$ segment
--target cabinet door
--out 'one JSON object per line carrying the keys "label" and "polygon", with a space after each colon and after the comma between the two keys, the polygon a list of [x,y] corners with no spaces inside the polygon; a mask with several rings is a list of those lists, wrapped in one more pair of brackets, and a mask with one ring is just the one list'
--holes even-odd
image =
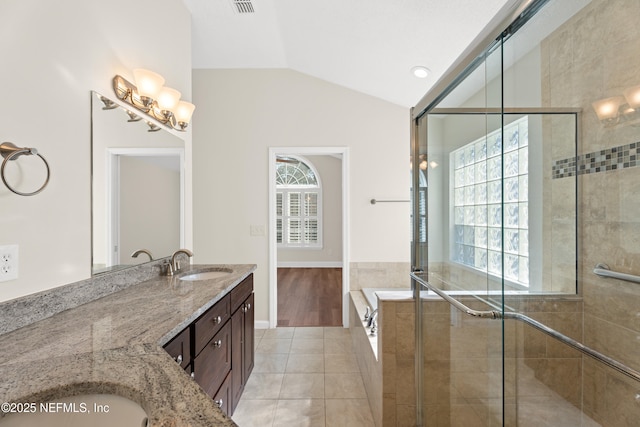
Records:
{"label": "cabinet door", "polygon": [[211,398],[219,389],[227,375],[231,369],[231,325],[228,321],[222,328],[205,347],[202,351],[194,360],[194,376],[196,381]]}
{"label": "cabinet door", "polygon": [[247,381],[254,367],[254,343],[255,327],[254,322],[255,318],[254,305],[254,294],[252,293],[247,299],[244,304],[243,347],[243,387]]}
{"label": "cabinet door", "polygon": [[232,344],[232,367],[231,390],[231,411],[234,412],[244,388],[243,375],[243,342],[244,320],[244,313],[242,307],[232,315],[231,322]]}
{"label": "cabinet door", "polygon": [[170,354],[172,358],[184,368],[191,362],[190,339],[190,328],[188,327],[184,330],[163,347]]}
{"label": "cabinet door", "polygon": [[230,411],[231,407],[230,403],[231,401],[231,384],[232,372],[229,372],[225,380],[216,394],[213,398],[215,404],[226,414],[230,416],[231,415]]}

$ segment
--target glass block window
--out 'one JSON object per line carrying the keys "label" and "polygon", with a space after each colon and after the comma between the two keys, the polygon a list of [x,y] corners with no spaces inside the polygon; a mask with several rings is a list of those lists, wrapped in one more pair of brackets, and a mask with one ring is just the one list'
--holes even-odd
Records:
{"label": "glass block window", "polygon": [[[426,168],[423,170],[421,165],[419,172],[418,203],[418,214],[419,218],[418,223],[418,230],[417,237],[419,243],[427,243],[427,187]],[[413,217],[413,211],[410,218],[411,220],[411,228],[412,232],[411,235],[414,236],[413,229],[414,224]],[[410,191],[411,202],[413,203],[413,187]]]}
{"label": "glass block window", "polygon": [[504,279],[527,286],[529,282],[528,205],[528,118],[524,117],[505,126],[503,134],[499,129],[450,153],[451,175],[451,187],[453,191],[452,216],[454,225],[451,257],[453,261],[501,278],[504,264]]}
{"label": "glass block window", "polygon": [[288,156],[277,156],[276,161],[276,234],[277,243],[281,247],[297,248],[308,247],[321,247],[321,187],[315,170],[309,162],[300,158]]}

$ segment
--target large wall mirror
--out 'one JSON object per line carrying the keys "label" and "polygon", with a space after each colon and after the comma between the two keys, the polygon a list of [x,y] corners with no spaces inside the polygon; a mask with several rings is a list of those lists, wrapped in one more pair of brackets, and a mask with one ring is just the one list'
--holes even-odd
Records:
{"label": "large wall mirror", "polygon": [[177,249],[184,246],[184,143],[182,139],[167,130],[152,127],[146,122],[130,115],[116,103],[96,92],[92,93],[92,274],[116,270],[168,256]]}

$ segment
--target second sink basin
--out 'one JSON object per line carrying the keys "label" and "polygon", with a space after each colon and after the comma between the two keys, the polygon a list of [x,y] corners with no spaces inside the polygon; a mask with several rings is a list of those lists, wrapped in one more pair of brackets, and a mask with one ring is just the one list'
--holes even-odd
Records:
{"label": "second sink basin", "polygon": [[214,279],[224,277],[232,273],[232,269],[220,268],[221,269],[210,270],[192,273],[184,276],[179,277],[180,280],[189,281],[200,281]]}

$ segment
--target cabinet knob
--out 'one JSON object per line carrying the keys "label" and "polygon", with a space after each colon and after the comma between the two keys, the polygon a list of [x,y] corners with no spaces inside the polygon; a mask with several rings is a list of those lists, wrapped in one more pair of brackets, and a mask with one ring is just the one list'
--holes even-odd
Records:
{"label": "cabinet knob", "polygon": [[216,324],[220,324],[222,320],[221,316],[217,316],[211,320],[214,322],[212,323]]}
{"label": "cabinet knob", "polygon": [[192,380],[195,380],[195,372],[191,372],[190,376]]}
{"label": "cabinet knob", "polygon": [[213,342],[214,347],[219,348],[222,346],[222,340],[218,340]]}
{"label": "cabinet knob", "polygon": [[175,361],[179,364],[181,364],[183,361],[183,357],[182,355],[178,355],[175,359]]}
{"label": "cabinet knob", "polygon": [[219,408],[223,408],[222,407],[224,403],[223,399],[221,397],[221,399],[214,401],[218,406]]}
{"label": "cabinet knob", "polygon": [[247,311],[251,309],[251,305],[249,302],[247,305]]}

